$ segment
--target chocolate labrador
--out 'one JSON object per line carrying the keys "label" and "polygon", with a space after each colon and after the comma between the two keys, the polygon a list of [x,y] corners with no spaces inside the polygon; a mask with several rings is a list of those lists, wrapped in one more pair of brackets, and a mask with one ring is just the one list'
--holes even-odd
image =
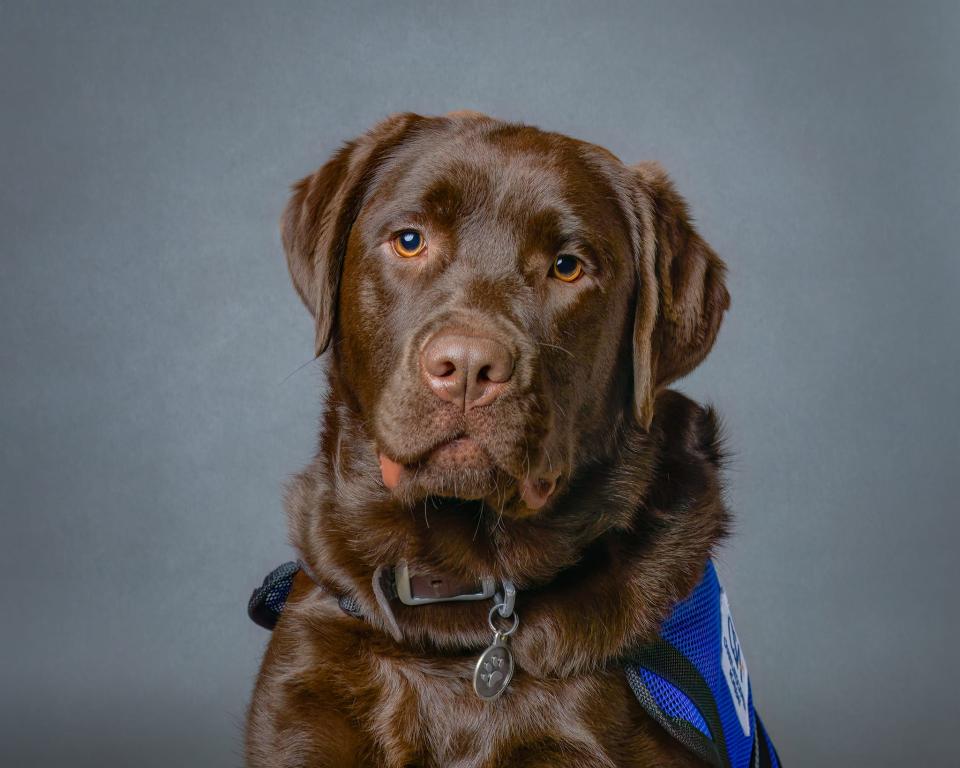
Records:
{"label": "chocolate labrador", "polygon": [[[723,263],[694,228],[683,200],[658,165],[626,165],[600,146],[463,111],[438,118],[396,113],[338,150],[321,169],[297,183],[282,219],[282,238],[294,286],[314,318],[316,355],[327,354],[329,389],[317,455],[287,488],[290,535],[301,561],[265,655],[248,715],[246,754],[250,766],[651,766],[734,765],[723,751],[696,749],[637,658],[662,639],[664,623],[704,580],[712,552],[728,527],[720,474],[722,459],[715,414],[665,387],[697,366],[711,348],[729,301]],[[705,705],[702,738],[723,741]],[[751,708],[746,723],[758,729]]]}

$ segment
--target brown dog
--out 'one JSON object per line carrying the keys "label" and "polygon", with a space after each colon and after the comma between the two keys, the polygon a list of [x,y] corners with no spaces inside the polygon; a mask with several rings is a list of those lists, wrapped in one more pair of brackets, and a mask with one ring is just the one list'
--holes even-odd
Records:
{"label": "brown dog", "polygon": [[[711,348],[729,301],[722,262],[692,227],[684,202],[657,165],[625,166],[609,152],[588,143],[469,112],[441,117],[395,114],[338,151],[320,170],[297,183],[281,224],[292,282],[315,319],[317,356],[329,349],[329,395],[317,458],[291,483],[287,498],[291,536],[310,577],[300,572],[267,651],[249,712],[246,753],[250,766],[682,766],[702,764],[644,713],[624,679],[619,659],[655,636],[660,622],[695,586],[728,521],[721,499],[717,426],[713,413],[664,387],[696,366]],[[392,593],[383,575],[404,562],[417,575],[410,587],[447,596],[479,581],[515,583],[517,628],[509,640],[517,671],[502,696],[489,702],[474,693],[472,682],[477,657],[491,642],[488,599],[408,605]]]}

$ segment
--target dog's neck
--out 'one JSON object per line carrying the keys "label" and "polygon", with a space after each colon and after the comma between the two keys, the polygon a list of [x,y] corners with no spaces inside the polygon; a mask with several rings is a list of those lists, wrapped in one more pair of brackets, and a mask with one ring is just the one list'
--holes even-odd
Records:
{"label": "dog's neck", "polygon": [[[712,550],[724,534],[728,517],[721,500],[719,439],[714,414],[675,392],[661,394],[650,431],[625,426],[616,458],[578,470],[560,497],[541,513],[523,518],[501,516],[479,502],[427,500],[413,508],[400,506],[381,483],[375,449],[357,414],[335,395],[328,402],[320,448],[314,461],[290,483],[286,499],[293,543],[318,580],[338,594],[354,597],[371,623],[386,630],[390,626],[374,591],[374,572],[406,560],[467,581],[483,575],[512,580],[519,591],[517,610],[522,616],[522,628],[512,639],[519,666],[536,674],[566,674],[597,668],[653,637],[668,611],[694,587]],[[409,607],[395,600],[390,604],[403,642],[429,652],[473,652],[490,642],[486,616],[491,603],[455,602]]]}

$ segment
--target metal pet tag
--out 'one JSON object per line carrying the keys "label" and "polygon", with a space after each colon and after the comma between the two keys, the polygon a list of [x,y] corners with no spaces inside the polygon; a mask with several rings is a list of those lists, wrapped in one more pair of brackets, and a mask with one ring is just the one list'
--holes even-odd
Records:
{"label": "metal pet tag", "polygon": [[[515,632],[519,623],[519,617],[513,610],[513,593],[508,599],[494,605],[488,616],[488,624],[493,634],[492,644],[481,654],[476,663],[473,679],[473,687],[479,697],[488,701],[498,698],[507,688],[514,674],[514,660],[508,644],[509,636]],[[512,618],[512,626],[505,630],[498,629],[494,623],[495,614],[505,618]]]}
{"label": "metal pet tag", "polygon": [[514,662],[512,654],[507,644],[507,638],[499,631],[494,634],[493,643],[481,654],[476,663],[473,680],[474,691],[484,700],[493,700],[500,696],[510,683],[514,672]]}

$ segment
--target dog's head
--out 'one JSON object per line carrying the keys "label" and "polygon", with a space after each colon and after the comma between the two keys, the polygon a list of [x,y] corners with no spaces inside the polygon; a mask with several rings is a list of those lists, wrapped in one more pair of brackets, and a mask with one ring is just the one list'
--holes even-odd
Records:
{"label": "dog's head", "polygon": [[694,368],[711,348],[728,302],[723,263],[693,229],[684,204],[663,172],[654,165],[625,166],[607,150],[570,138],[468,112],[439,117],[395,114],[339,150],[321,169],[297,183],[282,221],[283,240],[294,285],[315,319],[317,355],[330,348],[334,392],[360,419],[377,452],[385,486],[407,503],[430,495],[486,500],[509,515],[527,515],[549,504],[584,466],[611,454],[625,425],[649,426],[657,391]]}

